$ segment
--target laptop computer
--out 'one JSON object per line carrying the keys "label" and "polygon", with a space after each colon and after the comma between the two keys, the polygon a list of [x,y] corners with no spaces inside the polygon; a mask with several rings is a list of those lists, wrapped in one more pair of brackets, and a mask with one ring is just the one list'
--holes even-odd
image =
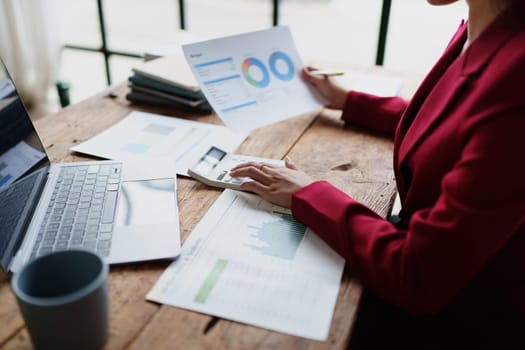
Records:
{"label": "laptop computer", "polygon": [[73,163],[51,164],[24,105],[2,59],[0,57],[0,266],[7,272],[16,273],[26,263],[37,257],[54,251],[68,249],[84,249],[96,252],[111,264],[167,259],[174,259],[180,252],[180,235],[176,189],[176,171],[172,161],[146,160],[137,163],[125,161],[96,161]]}

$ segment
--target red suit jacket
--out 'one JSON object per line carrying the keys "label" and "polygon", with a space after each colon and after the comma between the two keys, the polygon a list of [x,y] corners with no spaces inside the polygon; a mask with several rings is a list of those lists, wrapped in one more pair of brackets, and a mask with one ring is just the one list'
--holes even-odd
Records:
{"label": "red suit jacket", "polygon": [[501,15],[461,54],[467,36],[466,25],[462,24],[442,56],[427,76],[409,103],[399,98],[382,98],[358,92],[350,92],[343,113],[344,120],[378,130],[395,133],[394,152],[394,168],[402,205],[401,223],[394,225],[325,181],[316,182],[294,193],[292,200],[293,215],[312,229],[346,260],[351,271],[357,274],[365,286],[387,301],[414,315],[447,315],[450,319],[465,320],[475,318],[500,319],[525,315],[525,27],[518,19]]}

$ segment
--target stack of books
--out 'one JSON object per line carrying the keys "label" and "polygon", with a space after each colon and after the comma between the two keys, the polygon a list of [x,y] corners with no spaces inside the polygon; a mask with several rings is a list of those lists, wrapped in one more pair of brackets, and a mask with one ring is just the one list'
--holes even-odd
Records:
{"label": "stack of books", "polygon": [[211,109],[183,55],[172,55],[158,58],[141,63],[132,68],[133,74],[128,78],[129,82],[130,92],[125,96],[128,100],[134,103],[139,103],[154,104],[179,108],[207,111]]}

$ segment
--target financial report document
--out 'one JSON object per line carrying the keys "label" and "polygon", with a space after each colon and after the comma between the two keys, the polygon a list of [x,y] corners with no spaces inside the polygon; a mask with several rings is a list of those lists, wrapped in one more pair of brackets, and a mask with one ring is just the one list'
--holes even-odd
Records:
{"label": "financial report document", "polygon": [[71,148],[74,151],[109,159],[122,160],[131,159],[138,160],[142,157],[171,159],[175,161],[177,174],[188,176],[187,169],[195,165],[204,154],[213,146],[232,153],[244,140],[247,134],[236,133],[224,126],[192,121],[149,113],[133,111],[116,124],[90,139]]}
{"label": "financial report document", "polygon": [[209,314],[216,316],[310,339],[323,340],[327,339],[345,261],[311,231],[293,218],[289,210],[271,204],[252,194],[225,189],[182,246],[181,256],[170,265],[147,295],[148,300]]}
{"label": "financial report document", "polygon": [[249,131],[256,128],[321,108],[325,101],[312,90],[299,76],[303,65],[294,43],[290,30],[285,26],[278,26],[265,30],[252,32],[195,43],[183,45],[184,54],[202,90],[211,106],[228,127],[241,131]]}

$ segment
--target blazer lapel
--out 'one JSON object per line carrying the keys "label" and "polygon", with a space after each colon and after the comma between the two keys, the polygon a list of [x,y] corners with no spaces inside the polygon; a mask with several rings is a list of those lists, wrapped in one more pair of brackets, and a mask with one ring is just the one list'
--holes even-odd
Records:
{"label": "blazer lapel", "polygon": [[431,95],[425,103],[420,109],[418,113],[419,117],[415,118],[405,136],[403,141],[400,146],[399,151],[399,156],[401,160],[406,158],[408,154],[418,143],[423,137],[429,133],[442,117],[446,115],[444,112],[447,107],[456,102],[461,93],[467,85],[468,77],[462,75],[448,74],[447,79],[442,80],[437,84],[438,88],[432,91]]}
{"label": "blazer lapel", "polygon": [[[444,53],[425,78],[415,93],[410,102],[398,125],[395,136],[394,151],[394,166],[399,171],[399,166],[402,159],[404,159],[409,149],[413,147],[415,143],[424,131],[421,127],[418,133],[417,139],[412,139],[408,146],[405,143],[405,137],[408,131],[412,132],[412,125],[416,116],[432,91],[434,87],[454,60],[457,58],[467,38],[467,26],[463,21],[452,39]],[[436,118],[438,114],[434,114],[434,117],[425,124],[431,125],[432,120]],[[441,102],[446,105],[446,99]],[[402,185],[398,182],[398,187]]]}
{"label": "blazer lapel", "polygon": [[519,31],[522,27],[512,15],[506,12],[498,17],[475,41],[458,61],[456,66],[451,66],[454,60],[458,56],[467,37],[466,28],[460,29],[441,58],[419,88],[405,114],[401,120],[400,125],[396,133],[397,155],[395,164],[399,165],[407,156],[412,149],[428,134],[441,118],[446,115],[446,108],[456,102],[463,90],[469,87],[469,78],[480,73],[488,62],[509,39]]}

